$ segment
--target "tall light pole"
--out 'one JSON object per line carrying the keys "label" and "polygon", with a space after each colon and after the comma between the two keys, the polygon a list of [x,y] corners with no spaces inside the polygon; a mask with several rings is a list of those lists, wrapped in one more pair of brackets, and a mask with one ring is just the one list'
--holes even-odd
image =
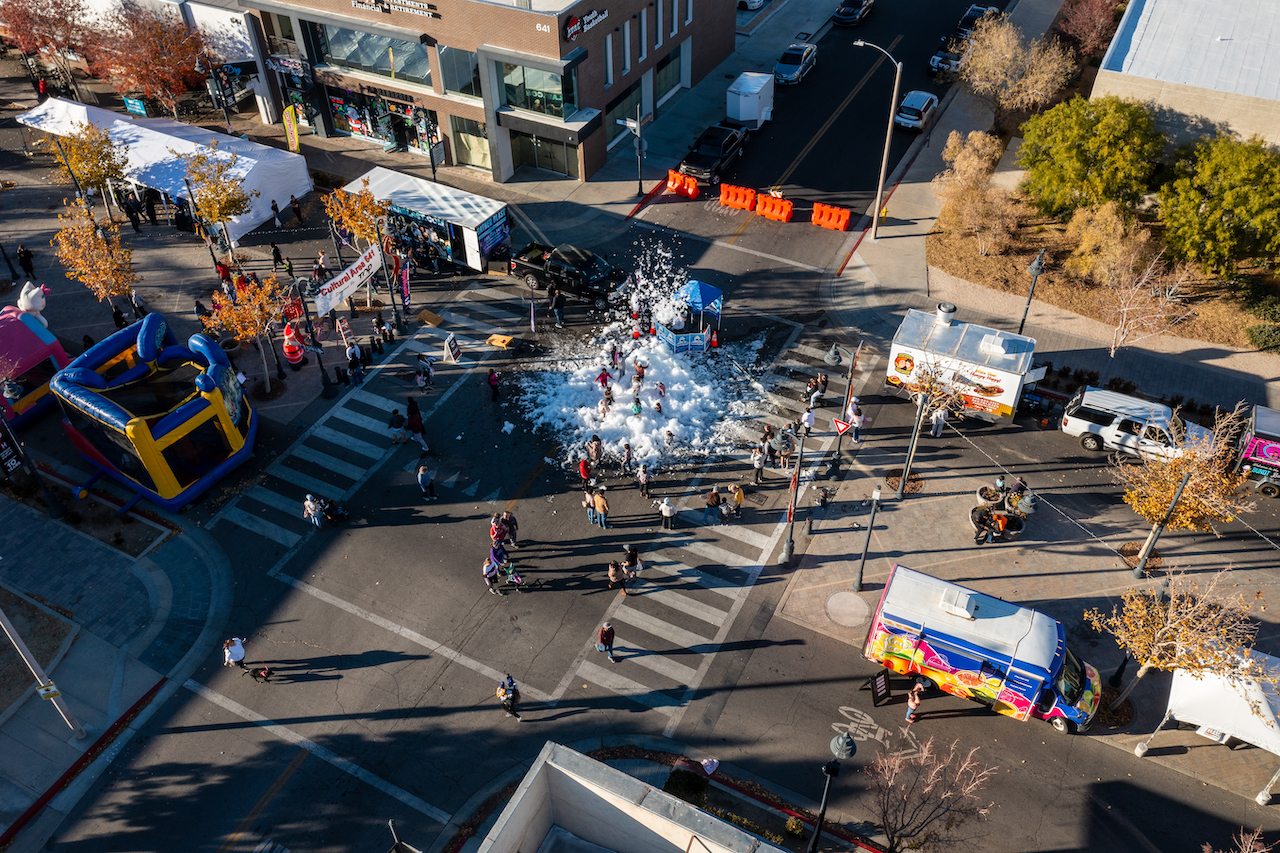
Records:
{"label": "tall light pole", "polygon": [[870,543],[876,515],[879,505],[881,494],[880,486],[878,484],[874,487],[871,499],[871,510],[861,556],[853,584],[853,592],[862,592],[863,572]]}
{"label": "tall light pole", "polygon": [[892,98],[890,104],[887,132],[877,190],[875,205],[873,212],[871,238],[875,242],[878,238],[878,226],[887,173],[894,123],[894,117],[897,105],[903,67],[902,63],[898,61],[887,51],[877,45],[859,39],[853,42],[854,47],[871,47],[880,52],[894,64],[896,69]]}
{"label": "tall light pole", "polygon": [[1046,270],[1042,261],[1046,249],[1041,249],[1039,253],[1027,269],[1027,272],[1032,275],[1032,280],[1027,300],[1017,334],[1022,334],[1032,301],[1038,277]]}
{"label": "tall light pole", "polygon": [[[787,539],[784,543],[780,556],[779,566],[788,567],[794,552],[794,526],[799,483],[799,473],[802,469],[803,457],[804,436],[801,434],[798,438],[798,454],[791,482],[791,491],[788,510],[789,527]],[[788,433],[784,431],[774,438],[774,442],[780,439]]]}
{"label": "tall light pole", "polygon": [[397,292],[399,283],[391,281],[387,266],[385,246],[382,236],[382,228],[388,221],[388,217],[379,217],[375,223],[376,235],[381,256],[384,278],[388,285],[396,332],[401,335],[407,334],[408,329],[402,318],[398,302],[399,296]]}
{"label": "tall light pole", "polygon": [[42,697],[51,699],[59,713],[78,739],[83,739],[87,736],[85,730],[58,691],[53,681],[48,677],[7,616],[0,609],[0,627],[8,637],[36,679]]}
{"label": "tall light pole", "polygon": [[[853,396],[853,379],[861,349],[863,345],[860,341],[857,351],[848,355],[849,361],[846,392],[843,404],[840,410],[840,418],[850,417],[850,409]],[[830,475],[837,476],[840,468],[843,437],[844,432],[839,432],[836,450],[829,467]],[[824,357],[824,362],[833,367],[837,366],[841,363],[842,357],[838,346],[833,343],[831,348]]]}
{"label": "tall light pole", "polygon": [[835,736],[830,743],[830,748],[834,758],[820,769],[826,778],[818,816],[806,853],[816,853],[827,806],[831,781],[839,775],[840,761],[848,759],[856,753],[856,743],[847,731]]}
{"label": "tall light pole", "polygon": [[[204,57],[198,58],[195,67],[195,72],[207,74],[212,86],[216,103],[221,106],[229,136],[234,134],[231,117],[227,102],[228,98],[229,80],[228,85],[224,87],[220,73],[221,67],[216,65],[211,54],[206,53]],[[208,63],[203,62],[207,59]]]}

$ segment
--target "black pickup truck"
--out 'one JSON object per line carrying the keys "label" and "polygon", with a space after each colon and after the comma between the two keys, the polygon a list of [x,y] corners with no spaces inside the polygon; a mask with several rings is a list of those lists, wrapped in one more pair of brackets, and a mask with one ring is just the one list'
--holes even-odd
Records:
{"label": "black pickup truck", "polygon": [[600,256],[588,250],[565,244],[554,248],[536,243],[531,243],[510,258],[509,275],[523,278],[528,287],[537,288],[553,284],[565,294],[589,302],[598,310],[606,308],[610,301],[621,297],[620,288],[632,279],[629,273],[616,269]]}
{"label": "black pickup truck", "polygon": [[726,120],[703,131],[679,165],[678,170],[681,174],[693,177],[699,181],[714,186],[718,185],[728,169],[743,153],[748,134],[747,128]]}

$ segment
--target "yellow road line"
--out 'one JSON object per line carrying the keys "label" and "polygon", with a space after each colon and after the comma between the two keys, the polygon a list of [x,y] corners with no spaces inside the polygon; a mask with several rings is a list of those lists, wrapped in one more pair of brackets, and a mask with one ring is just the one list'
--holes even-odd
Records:
{"label": "yellow road line", "polygon": [[251,811],[241,822],[235,831],[219,849],[218,853],[228,853],[236,844],[240,838],[268,804],[279,792],[284,785],[299,768],[310,753],[305,749],[300,749],[296,755],[281,773]]}
{"label": "yellow road line", "polygon": [[515,505],[522,496],[532,485],[538,476],[546,466],[546,462],[544,458],[533,470],[517,490],[515,494],[504,506],[504,511],[509,511],[513,509]]}

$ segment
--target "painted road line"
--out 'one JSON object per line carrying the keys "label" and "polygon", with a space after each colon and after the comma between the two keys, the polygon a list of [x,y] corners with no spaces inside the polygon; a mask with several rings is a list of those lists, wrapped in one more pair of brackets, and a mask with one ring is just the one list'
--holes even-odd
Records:
{"label": "painted road line", "polygon": [[621,676],[614,669],[606,669],[589,661],[583,661],[576,672],[588,681],[614,693],[670,717],[675,713],[675,700],[644,685]]}
{"label": "painted road line", "polygon": [[621,621],[654,636],[670,641],[678,647],[693,651],[710,643],[709,639],[642,612],[624,603],[614,613],[611,619]]}
{"label": "painted road line", "polygon": [[193,680],[187,680],[183,686],[205,699],[250,722],[257,724],[278,737],[300,747],[316,757],[394,798],[424,815],[442,824],[449,823],[451,815],[435,807],[351,761],[334,753],[286,727]]}
{"label": "painted road line", "polygon": [[384,435],[389,432],[389,425],[373,418],[354,412],[342,406],[337,406],[330,410],[331,416],[376,434]]}
{"label": "painted road line", "polygon": [[676,561],[652,560],[646,557],[643,561],[646,572],[651,569],[669,576],[693,582],[710,591],[731,599],[736,599],[739,595],[740,587],[721,578],[694,569],[685,564]]}
{"label": "painted road line", "polygon": [[637,595],[645,602],[651,601],[672,609],[682,612],[714,627],[719,627],[728,612],[704,604],[678,592],[655,586],[649,585],[637,593],[634,586],[631,595]]}
{"label": "painted road line", "polygon": [[629,643],[627,639],[615,635],[615,658],[638,665],[667,678],[686,688],[696,676],[696,669],[676,662],[664,654],[648,650],[637,644]]}
{"label": "painted road line", "polygon": [[291,516],[296,516],[300,514],[302,501],[298,498],[289,498],[262,486],[256,486],[243,495],[257,502],[281,511]]}
{"label": "painted road line", "polygon": [[[756,533],[748,528],[739,525],[729,524],[722,524],[716,523],[709,526],[714,529],[717,536],[723,536],[734,539],[755,548],[762,547],[769,537]],[[691,527],[702,527],[702,510],[686,509],[677,514]]]}
{"label": "painted road line", "polygon": [[312,436],[373,460],[381,459],[387,448],[357,439],[345,433],[324,425],[318,425],[312,431]]}
{"label": "painted road line", "polygon": [[525,321],[528,317],[522,317],[504,308],[494,306],[485,301],[470,299],[466,299],[455,304],[455,306],[463,306],[492,318],[495,325],[500,324],[504,326],[514,325]]}
{"label": "painted road line", "polygon": [[366,473],[367,468],[347,462],[303,444],[298,444],[292,448],[289,455],[314,464],[322,468],[353,480],[358,480]]}
{"label": "painted road line", "polygon": [[[504,680],[506,674],[432,640],[417,632],[393,622],[361,607],[288,575],[273,570],[272,577],[308,594],[416,644],[441,657],[445,658],[496,681]],[[550,696],[528,685],[521,685],[522,693],[539,701],[551,702]]]}
{"label": "painted road line", "polygon": [[385,398],[358,388],[350,394],[349,398],[375,408],[379,408],[389,413],[393,410],[400,408],[403,404],[398,401]]}
{"label": "painted road line", "polygon": [[797,343],[791,347],[791,351],[806,355],[820,361],[824,360],[828,352],[803,344]]}
{"label": "painted road line", "polygon": [[222,516],[222,520],[235,524],[245,529],[290,548],[301,540],[302,535],[291,531],[244,511],[237,506],[229,509]]}
{"label": "painted road line", "polygon": [[476,320],[451,309],[444,313],[446,321],[471,330],[486,337],[500,331],[499,327],[487,321]]}
{"label": "painted road line", "polygon": [[217,853],[228,853],[234,848],[241,837],[257,819],[262,810],[273,800],[283,786],[292,776],[310,753],[305,749],[300,749],[297,753],[250,812],[245,816],[235,830],[228,838],[219,849]]}
{"label": "painted road line", "polygon": [[284,465],[278,463],[267,469],[267,473],[298,486],[307,492],[321,496],[344,492],[345,490],[340,486],[328,483],[301,473]]}
{"label": "painted road line", "polygon": [[759,561],[751,558],[742,556],[698,539],[690,539],[674,547],[690,551],[708,560],[713,564],[736,568],[744,568]]}

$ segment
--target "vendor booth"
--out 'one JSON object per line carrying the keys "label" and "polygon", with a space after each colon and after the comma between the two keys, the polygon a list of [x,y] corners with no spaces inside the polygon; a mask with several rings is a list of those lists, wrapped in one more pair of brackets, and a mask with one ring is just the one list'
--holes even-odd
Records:
{"label": "vendor booth", "polygon": [[[714,345],[713,338],[720,325],[722,306],[722,291],[712,286],[696,280],[686,284],[673,294],[672,301],[677,304],[676,315],[670,323],[655,323],[658,339],[666,343],[675,354],[690,351],[702,352]],[[714,316],[715,329],[708,328],[707,314]]]}
{"label": "vendor booth", "polygon": [[226,356],[215,340],[203,334],[192,335],[185,346],[178,344],[162,315],[153,313],[101,341],[56,374],[50,385],[64,412],[64,428],[82,457],[99,470],[90,483],[106,473],[136,493],[135,501],[143,496],[170,511],[177,511],[251,455],[258,421]]}
{"label": "vendor booth", "polygon": [[291,196],[301,197],[312,190],[312,183],[305,159],[300,155],[168,119],[137,118],[59,98],[50,98],[35,108],[16,117],[25,126],[59,136],[75,133],[78,124],[88,124],[106,130],[113,142],[129,146],[125,174],[127,181],[168,194],[172,198],[189,198],[185,182],[186,168],[172,153],[187,154],[205,150],[216,140],[219,156],[238,156],[236,172],[242,179],[246,192],[258,190],[259,195],[251,199],[251,211],[226,222],[231,240],[236,240],[272,218],[271,204],[274,200],[281,209],[286,208]]}
{"label": "vendor booth", "polygon": [[55,403],[49,394],[49,382],[58,370],[68,365],[71,360],[58,340],[43,324],[37,314],[30,313],[13,306],[7,306],[0,310],[0,365],[4,366],[4,377],[17,385],[21,394],[12,401],[0,394],[0,402],[4,417],[15,427],[21,427]]}
{"label": "vendor booth", "polygon": [[[1196,734],[1223,744],[1234,738],[1280,757],[1280,723],[1276,720],[1280,711],[1280,699],[1275,686],[1233,676],[1209,673],[1195,675],[1177,668],[1173,674],[1167,711],[1156,732],[1172,718],[1181,723],[1197,726]],[[1262,806],[1271,801],[1271,788],[1280,778],[1279,768],[1254,799]],[[1261,661],[1268,670],[1280,673],[1280,659],[1253,651],[1250,656]],[[1156,736],[1154,732],[1148,739],[1135,747],[1135,753],[1140,757],[1146,754],[1148,742]]]}
{"label": "vendor booth", "polygon": [[438,255],[455,264],[485,272],[488,258],[497,247],[506,243],[511,233],[506,203],[378,166],[344,187],[347,192],[357,193],[369,182],[368,189],[376,199],[389,201],[394,218],[392,225],[395,236],[413,249],[424,248],[424,242],[433,245]]}

